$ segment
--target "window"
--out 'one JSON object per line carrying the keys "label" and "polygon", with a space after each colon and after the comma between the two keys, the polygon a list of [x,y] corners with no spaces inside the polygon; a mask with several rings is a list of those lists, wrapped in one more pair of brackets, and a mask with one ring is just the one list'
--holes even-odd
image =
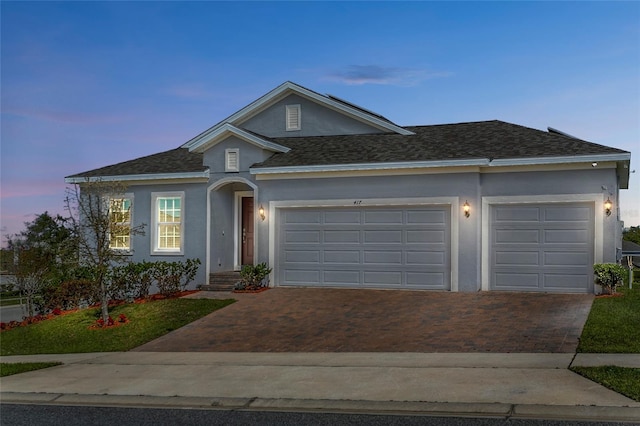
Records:
{"label": "window", "polygon": [[113,198],[109,200],[109,213],[110,227],[109,244],[110,248],[114,249],[127,251],[131,249],[131,229],[132,205],[133,197],[124,197],[122,198]]}
{"label": "window", "polygon": [[184,193],[152,193],[152,203],[154,213],[152,233],[154,253],[165,253],[182,254],[183,246],[183,235]]}
{"label": "window", "polygon": [[239,172],[239,151],[238,147],[233,149],[225,149],[225,172]]}
{"label": "window", "polygon": [[301,130],[301,105],[286,105],[286,130],[289,131]]}

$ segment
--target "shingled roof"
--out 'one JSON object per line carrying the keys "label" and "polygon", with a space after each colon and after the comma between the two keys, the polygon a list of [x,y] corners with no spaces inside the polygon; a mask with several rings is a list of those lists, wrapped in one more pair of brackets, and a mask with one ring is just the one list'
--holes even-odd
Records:
{"label": "shingled roof", "polygon": [[202,154],[189,152],[189,149],[179,148],[127,161],[69,176],[67,178],[103,177],[108,176],[138,175],[153,174],[202,172],[208,170],[203,164]]}
{"label": "shingled roof", "polygon": [[[306,166],[337,165],[380,163],[422,162],[474,159],[520,159],[544,157],[563,157],[617,154],[629,154],[625,151],[597,144],[553,132],[546,132],[500,121],[489,121],[439,125],[404,127],[414,135],[402,135],[394,133],[288,138],[263,138],[292,149],[286,153],[276,153],[264,162],[252,165],[252,169]],[[167,151],[69,176],[71,178],[197,172],[207,171],[202,162],[202,154],[189,152],[188,148],[177,148]]]}
{"label": "shingled roof", "polygon": [[512,159],[546,157],[562,157],[627,153],[625,151],[550,132],[546,132],[500,121],[488,121],[440,125],[404,127],[414,135],[389,134],[330,136],[291,138],[274,138],[274,142],[292,148],[288,153],[277,153],[262,163],[253,165],[254,169],[265,168],[320,165],[357,164],[369,163],[460,160],[467,159]]}

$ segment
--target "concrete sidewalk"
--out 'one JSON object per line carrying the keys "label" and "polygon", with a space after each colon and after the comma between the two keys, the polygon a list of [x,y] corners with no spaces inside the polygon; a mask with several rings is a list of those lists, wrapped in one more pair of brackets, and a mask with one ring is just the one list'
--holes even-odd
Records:
{"label": "concrete sidewalk", "polygon": [[[127,352],[109,353],[1,357],[0,362],[61,361],[65,365],[0,379],[1,402],[144,406],[202,407],[231,409],[310,410],[432,414],[518,418],[576,419],[611,421],[640,421],[640,403],[609,390],[567,370],[569,364],[591,365],[608,362],[612,357],[578,355],[574,361],[574,354],[416,353],[242,353]],[[627,366],[640,366],[640,355],[616,357]]]}

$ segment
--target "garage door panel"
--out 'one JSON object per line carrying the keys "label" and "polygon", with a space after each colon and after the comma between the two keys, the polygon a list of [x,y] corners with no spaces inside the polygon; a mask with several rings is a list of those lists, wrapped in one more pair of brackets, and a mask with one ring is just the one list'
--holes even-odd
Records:
{"label": "garage door panel", "polygon": [[534,290],[540,287],[540,278],[538,273],[512,272],[514,273],[503,272],[505,273],[495,273],[494,276],[495,289],[507,290],[514,289],[525,289]]}
{"label": "garage door panel", "polygon": [[328,230],[323,232],[323,243],[351,243],[355,244],[360,243],[361,236],[360,231],[344,230]]}
{"label": "garage door panel", "polygon": [[292,230],[286,232],[284,240],[285,243],[301,243],[318,244],[320,241],[320,232],[316,231],[300,231]]}
{"label": "garage door panel", "polygon": [[403,230],[366,230],[363,232],[364,236],[364,243],[367,244],[375,243],[392,244],[401,244],[403,241]]}
{"label": "garage door panel", "polygon": [[581,287],[585,280],[589,278],[585,274],[581,273],[569,274],[554,274],[550,273],[548,274],[544,274],[544,288],[548,290],[556,289],[569,290],[575,290]]}
{"label": "garage door panel", "polygon": [[363,263],[366,264],[395,265],[402,265],[402,250],[397,250],[395,251],[364,251],[364,258]]}
{"label": "garage door panel", "polygon": [[445,225],[447,221],[446,212],[442,211],[435,210],[431,211],[422,211],[410,210],[406,212],[407,217],[406,222],[408,224],[439,225]]}
{"label": "garage door panel", "polygon": [[308,285],[311,284],[320,284],[320,272],[317,270],[303,270],[289,269],[284,272],[284,284],[290,284],[295,283]]}
{"label": "garage door panel", "polygon": [[323,274],[323,281],[325,284],[334,285],[340,284],[343,285],[347,285],[354,282],[358,282],[360,279],[360,271],[356,270],[325,270]]}
{"label": "garage door panel", "polygon": [[573,230],[567,229],[563,230],[554,229],[550,230],[544,230],[544,242],[548,244],[560,243],[561,244],[583,244],[587,242],[588,235],[584,229],[577,229]]}
{"label": "garage door panel", "polygon": [[495,232],[495,238],[494,240],[496,244],[525,243],[532,243],[536,244],[540,242],[540,234],[539,230],[535,229],[497,229]]}
{"label": "garage door panel", "polygon": [[591,209],[585,206],[579,207],[581,206],[571,207],[564,206],[562,207],[549,207],[545,209],[545,221],[557,221],[566,222],[587,221],[590,219]]}
{"label": "garage door panel", "polygon": [[324,224],[360,224],[362,219],[361,218],[361,212],[355,211],[338,211],[336,212],[325,212],[323,216],[324,216]]}
{"label": "garage door panel", "polygon": [[[593,292],[592,270],[594,251],[594,207],[592,203],[554,203],[523,206],[515,205],[492,206],[490,212],[490,288],[500,290],[547,291],[570,292]],[[533,221],[535,211],[539,212],[537,221]]]}
{"label": "garage door panel", "polygon": [[285,224],[317,224],[321,223],[321,215],[319,212],[309,211],[299,212],[302,214],[289,214],[289,212],[285,212],[283,216],[283,220]]}
{"label": "garage door panel", "polygon": [[442,251],[406,251],[406,265],[424,265],[441,266],[445,264],[445,253]]}
{"label": "garage door panel", "polygon": [[404,216],[403,211],[392,210],[394,211],[364,211],[364,224],[395,224],[402,225],[404,222]]}
{"label": "garage door panel", "polygon": [[495,264],[503,266],[538,266],[540,261],[539,251],[495,251]]}
{"label": "garage door panel", "polygon": [[407,272],[406,276],[407,286],[418,288],[436,289],[440,289],[445,286],[446,274],[443,272],[433,272],[429,273],[423,272]]}
{"label": "garage door panel", "polygon": [[285,250],[284,255],[285,261],[289,263],[310,263],[319,264],[320,260],[320,252],[317,250],[308,251],[310,250],[301,250]]}
{"label": "garage door panel", "polygon": [[447,236],[446,231],[442,230],[415,230],[411,229],[406,231],[406,242],[411,244],[414,243],[421,243],[432,244],[436,243],[441,244],[445,244]]}
{"label": "garage door panel", "polygon": [[[278,216],[289,221],[278,219],[276,272],[278,285],[309,285],[350,287],[448,289],[450,285],[450,241],[449,226],[450,208],[440,206],[410,207],[297,208],[283,209]],[[316,216],[308,212],[319,213],[320,223],[312,223]],[[296,217],[298,210],[306,223]]]}
{"label": "garage door panel", "polygon": [[363,275],[364,281],[364,286],[378,286],[382,285],[386,287],[391,286],[399,287],[402,283],[402,271],[365,271]]}
{"label": "garage door panel", "polygon": [[538,222],[540,219],[540,209],[537,207],[528,206],[516,207],[508,206],[510,207],[496,207],[495,216],[495,222],[499,223],[503,221],[508,222],[524,222],[531,221]]}
{"label": "garage door panel", "polygon": [[572,252],[550,251],[546,251],[544,254],[544,265],[549,266],[553,266],[557,265],[562,266],[574,266],[581,267],[589,262],[591,257],[589,253],[585,252]]}
{"label": "garage door panel", "polygon": [[360,264],[361,261],[360,252],[359,250],[324,250],[324,263],[333,264]]}

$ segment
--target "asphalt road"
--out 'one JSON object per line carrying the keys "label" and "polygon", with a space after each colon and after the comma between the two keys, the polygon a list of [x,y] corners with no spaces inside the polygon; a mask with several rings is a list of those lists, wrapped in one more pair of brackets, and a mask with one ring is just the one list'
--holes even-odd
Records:
{"label": "asphalt road", "polygon": [[0,404],[0,423],[4,426],[27,426],[38,425],[59,426],[90,425],[94,426],[133,425],[139,426],[176,425],[259,425],[263,426],[276,425],[280,426],[297,425],[338,425],[397,426],[428,425],[451,426],[571,426],[622,426],[624,423],[606,423],[579,421],[554,421],[526,419],[466,418],[395,415],[343,414],[312,412],[279,412],[179,409],[165,409],[75,406],[33,405]]}
{"label": "asphalt road", "polygon": [[21,321],[23,317],[22,306],[20,305],[12,305],[10,306],[6,306],[0,307],[0,322],[7,322],[15,320],[16,321]]}

